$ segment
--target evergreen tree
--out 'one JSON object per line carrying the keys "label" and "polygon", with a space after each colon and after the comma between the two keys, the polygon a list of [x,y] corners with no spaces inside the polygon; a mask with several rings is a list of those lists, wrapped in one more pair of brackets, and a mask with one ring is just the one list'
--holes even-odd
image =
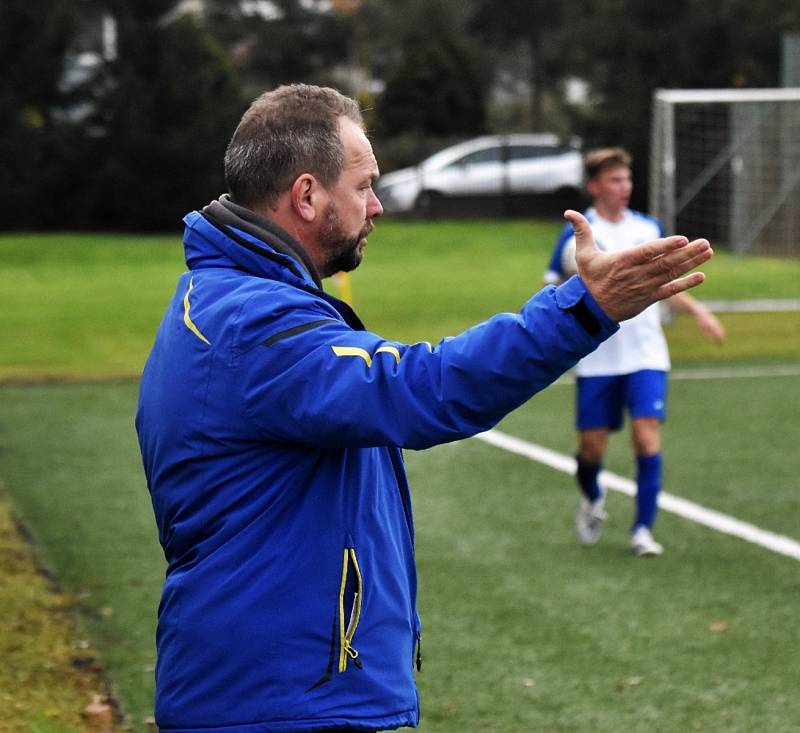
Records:
{"label": "evergreen tree", "polygon": [[242,3],[238,0],[207,0],[208,28],[236,61],[242,79],[247,88],[248,96],[253,96],[282,84],[298,82],[325,84],[335,84],[337,67],[347,62],[349,41],[352,32],[350,16],[333,11],[316,3],[297,0],[276,0],[270,4],[269,12]]}
{"label": "evergreen tree", "polygon": [[95,184],[91,220],[101,228],[175,228],[187,210],[203,205],[224,190],[222,159],[227,141],[245,106],[235,76],[218,44],[192,17],[184,16],[172,19],[164,15],[164,4],[159,2],[119,3],[116,12],[119,51],[117,60],[108,67],[110,91],[98,109],[96,124],[103,134],[97,142],[90,173]]}
{"label": "evergreen tree", "polygon": [[634,205],[643,209],[647,204],[647,174],[653,91],[658,88],[719,88],[779,86],[780,31],[800,20],[800,14],[793,0],[724,0],[718,3],[708,3],[703,0],[677,0],[669,4],[642,2],[638,0],[606,0],[588,7],[574,22],[574,45],[579,50],[580,74],[589,81],[595,96],[593,105],[575,112],[575,127],[588,146],[621,144],[630,149],[634,157]]}
{"label": "evergreen tree", "polygon": [[[472,32],[493,48],[496,56],[512,54],[517,57],[517,61],[527,68],[530,93],[530,126],[535,131],[542,131],[550,127],[545,118],[543,101],[546,93],[555,93],[570,68],[570,46],[564,42],[569,33],[566,19],[571,17],[569,0],[506,0],[500,4],[492,0],[474,0],[475,6],[470,25]],[[524,54],[525,58],[519,59],[520,54]]]}
{"label": "evergreen tree", "polygon": [[437,136],[478,134],[485,131],[486,117],[486,91],[487,75],[483,72],[479,52],[454,27],[446,10],[446,3],[431,2],[415,8],[419,13],[416,22],[410,22],[396,46],[396,60],[386,69],[385,88],[377,106],[378,128],[381,135],[388,136],[412,132],[420,134]]}
{"label": "evergreen tree", "polygon": [[3,83],[0,87],[0,174],[4,183],[0,197],[0,225],[4,228],[23,228],[36,227],[50,221],[53,204],[50,194],[69,166],[79,134],[67,121],[58,119],[57,110],[67,103],[67,95],[62,91],[61,84],[65,54],[77,29],[79,21],[74,5],[53,0],[6,0],[0,14],[0,61],[3,71]]}

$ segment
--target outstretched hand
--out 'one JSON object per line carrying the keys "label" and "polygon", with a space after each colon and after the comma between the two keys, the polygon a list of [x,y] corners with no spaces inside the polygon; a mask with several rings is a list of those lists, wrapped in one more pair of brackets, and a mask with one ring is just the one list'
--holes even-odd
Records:
{"label": "outstretched hand", "polygon": [[686,274],[712,257],[713,252],[707,239],[698,239],[691,242],[684,236],[672,236],[655,240],[630,248],[613,252],[603,252],[596,246],[590,225],[584,216],[574,210],[567,210],[563,215],[572,225],[575,233],[577,270],[585,285],[598,304],[609,317],[617,321],[626,320],[636,315],[652,304],[701,284],[705,278],[703,273]]}

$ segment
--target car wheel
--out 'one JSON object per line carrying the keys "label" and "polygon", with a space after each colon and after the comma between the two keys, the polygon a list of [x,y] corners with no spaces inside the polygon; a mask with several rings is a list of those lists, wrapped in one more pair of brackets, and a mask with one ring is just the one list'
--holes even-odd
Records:
{"label": "car wheel", "polygon": [[433,218],[439,211],[441,207],[441,202],[442,196],[438,192],[425,190],[419,193],[415,201],[414,208],[414,212],[419,216],[426,218]]}

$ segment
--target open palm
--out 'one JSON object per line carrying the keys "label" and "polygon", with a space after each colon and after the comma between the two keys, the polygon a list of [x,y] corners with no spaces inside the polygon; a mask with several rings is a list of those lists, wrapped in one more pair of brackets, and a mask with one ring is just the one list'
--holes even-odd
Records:
{"label": "open palm", "polygon": [[690,242],[684,236],[671,236],[650,241],[634,247],[612,252],[601,251],[597,246],[589,223],[583,215],[570,209],[563,215],[572,225],[575,233],[577,270],[587,288],[600,306],[610,318],[620,321],[633,317],[653,303],[702,284],[705,278],[702,272],[686,274],[713,256],[713,251],[707,239],[697,239]]}

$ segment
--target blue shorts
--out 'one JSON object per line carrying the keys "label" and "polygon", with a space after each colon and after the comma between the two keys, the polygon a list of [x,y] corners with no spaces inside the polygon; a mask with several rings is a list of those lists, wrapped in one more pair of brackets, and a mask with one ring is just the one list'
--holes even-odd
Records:
{"label": "blue shorts", "polygon": [[578,430],[604,429],[619,430],[623,424],[623,412],[626,408],[632,419],[653,417],[663,422],[666,416],[667,372],[659,370],[643,370],[624,375],[589,377],[578,377],[576,395],[576,426]]}

